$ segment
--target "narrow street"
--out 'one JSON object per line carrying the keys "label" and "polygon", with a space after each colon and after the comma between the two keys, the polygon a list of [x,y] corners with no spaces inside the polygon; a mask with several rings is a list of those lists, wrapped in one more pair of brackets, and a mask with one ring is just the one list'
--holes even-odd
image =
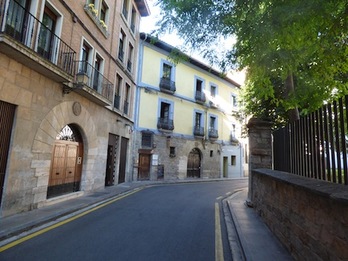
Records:
{"label": "narrow street", "polygon": [[[247,179],[242,180],[215,181],[209,182],[165,185],[158,185],[143,189],[137,192],[91,212],[79,218],[58,226],[40,235],[36,236],[25,241],[0,253],[0,260],[4,261],[25,260],[119,260],[191,260],[216,260],[217,255],[223,256],[224,260],[231,260],[231,255],[226,234],[226,229],[221,208],[221,200],[238,189],[246,187]],[[215,221],[216,217],[220,217],[219,223]],[[219,236],[222,241],[222,246],[219,245]]]}

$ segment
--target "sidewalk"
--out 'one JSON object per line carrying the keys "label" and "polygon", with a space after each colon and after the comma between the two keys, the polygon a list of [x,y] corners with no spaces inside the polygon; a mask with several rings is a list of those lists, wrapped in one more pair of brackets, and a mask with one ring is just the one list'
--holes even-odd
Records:
{"label": "sidewalk", "polygon": [[[247,199],[247,189],[237,192],[230,197],[226,199],[226,201],[232,217],[233,223],[240,245],[241,258],[237,256],[234,260],[241,259],[239,260],[256,261],[288,261],[293,260],[290,254],[281,244],[266,225],[256,213],[254,209],[248,207],[245,203]],[[236,248],[235,242],[230,242],[230,246],[232,243],[231,249]]]}
{"label": "sidewalk", "polygon": [[[226,222],[227,230],[231,248],[234,260],[275,261],[280,260],[284,261],[293,260],[288,252],[279,242],[268,228],[256,214],[254,210],[248,207],[244,204],[247,198],[247,189],[231,194],[233,195],[224,200],[227,207],[225,207],[225,220],[231,218],[230,222]],[[163,183],[147,181],[125,183],[118,185],[109,187],[93,193],[82,193],[77,197],[30,211],[0,219],[0,247],[9,243],[13,239],[10,237],[20,237],[20,234],[25,235],[26,232],[32,229],[51,225],[61,218],[68,216],[72,216],[102,204],[113,199],[151,185],[169,184],[174,182],[163,182]],[[183,182],[197,182],[197,180],[187,181]]]}

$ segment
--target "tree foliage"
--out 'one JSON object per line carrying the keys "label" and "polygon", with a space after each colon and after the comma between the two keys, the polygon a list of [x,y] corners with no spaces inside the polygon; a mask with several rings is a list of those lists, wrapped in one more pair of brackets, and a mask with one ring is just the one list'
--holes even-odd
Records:
{"label": "tree foliage", "polygon": [[220,63],[222,69],[233,68],[241,69],[246,68],[248,73],[243,95],[245,110],[248,114],[277,121],[288,121],[287,112],[297,108],[303,115],[320,107],[324,102],[347,93],[348,83],[348,0],[252,0],[248,1],[242,0],[157,0],[161,8],[163,18],[160,23],[160,31],[170,31],[175,30],[192,48],[201,50],[203,56],[213,61],[217,57],[215,53],[219,51],[221,37],[236,37],[236,44],[232,46]]}

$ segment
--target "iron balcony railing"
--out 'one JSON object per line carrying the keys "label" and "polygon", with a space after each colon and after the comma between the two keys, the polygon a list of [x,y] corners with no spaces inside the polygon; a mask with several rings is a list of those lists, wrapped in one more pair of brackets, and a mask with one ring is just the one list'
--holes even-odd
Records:
{"label": "iron balcony railing", "polygon": [[204,103],[206,101],[206,97],[204,92],[200,91],[196,91],[195,98],[196,102],[200,103]]}
{"label": "iron balcony railing", "polygon": [[4,34],[26,46],[37,53],[41,57],[51,62],[67,73],[73,76],[75,72],[74,69],[74,63],[76,52],[67,44],[42,23],[15,1],[10,1],[6,10],[4,10],[6,5],[2,2],[0,13],[1,24],[0,29],[0,33]]}
{"label": "iron balcony railing", "polygon": [[124,114],[128,115],[129,109],[129,102],[125,100],[124,103],[124,111],[123,109]]}
{"label": "iron balcony railing", "polygon": [[174,130],[174,125],[173,120],[166,118],[158,118],[157,127],[158,129],[169,130],[171,131]]}
{"label": "iron balcony railing", "polygon": [[194,136],[198,136],[203,137],[204,135],[204,127],[198,126],[194,126],[193,131]]}
{"label": "iron balcony railing", "polygon": [[164,92],[173,94],[176,90],[175,82],[170,80],[170,79],[166,77],[162,77],[160,80],[160,85],[159,83],[160,90]]}
{"label": "iron balcony railing", "polygon": [[218,130],[212,128],[210,129],[209,130],[208,135],[210,139],[217,139],[219,137],[218,134]]}
{"label": "iron balcony railing", "polygon": [[347,154],[348,144],[348,95],[330,104],[328,104],[316,111],[310,114],[305,116],[281,129],[277,130],[273,132],[273,159],[274,169],[291,173],[310,178],[313,178],[348,185],[348,158]]}
{"label": "iron balcony railing", "polygon": [[85,61],[76,61],[77,70],[78,72],[76,75],[76,82],[78,86],[86,86],[94,90],[99,94],[105,98],[111,103],[113,98],[113,84],[106,78],[95,68],[87,62]]}

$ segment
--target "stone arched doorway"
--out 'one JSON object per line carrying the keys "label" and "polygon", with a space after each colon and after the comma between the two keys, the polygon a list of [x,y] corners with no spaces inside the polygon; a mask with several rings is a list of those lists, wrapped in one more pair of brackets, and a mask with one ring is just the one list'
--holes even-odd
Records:
{"label": "stone arched doorway", "polygon": [[83,153],[83,143],[81,134],[77,126],[73,124],[69,124],[64,127],[57,136],[54,145],[52,156],[49,180],[47,194],[47,198],[50,198],[61,195],[78,191],[80,187],[82,169]]}
{"label": "stone arched doorway", "polygon": [[189,154],[187,164],[187,177],[190,178],[200,178],[201,174],[201,152],[199,149],[195,148],[191,150],[191,151]]}

